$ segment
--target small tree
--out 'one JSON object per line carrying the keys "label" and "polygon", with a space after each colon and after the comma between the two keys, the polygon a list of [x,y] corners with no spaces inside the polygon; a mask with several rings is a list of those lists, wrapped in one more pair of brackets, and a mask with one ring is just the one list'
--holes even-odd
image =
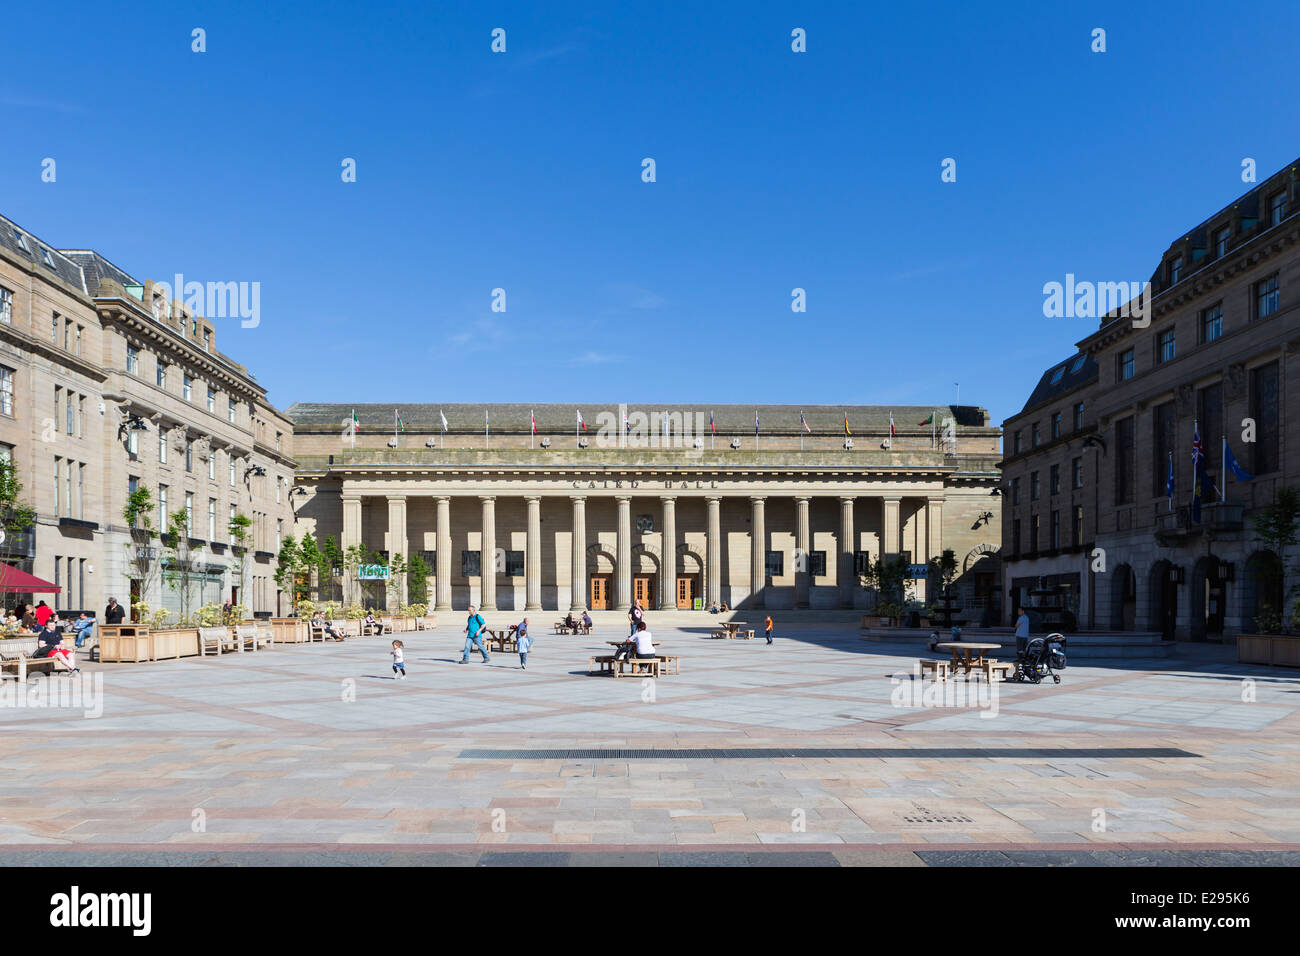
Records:
{"label": "small tree", "polygon": [[908,563],[901,555],[888,560],[878,558],[864,569],[862,576],[864,586],[874,588],[877,592],[879,602],[900,610],[910,595],[912,589]]}
{"label": "small tree", "polygon": [[283,536],[277,560],[277,567],[273,577],[279,588],[289,592],[291,603],[296,607],[300,598],[306,596],[302,592],[300,579],[303,573],[303,561],[300,547],[293,535]]}
{"label": "small tree", "polygon": [[323,578],[329,581],[329,598],[333,600],[336,593],[335,580],[339,581],[337,594],[341,600],[341,577],[346,563],[344,553],[333,536],[326,536],[321,545],[321,566]]}
{"label": "small tree", "polygon": [[401,591],[406,578],[408,566],[404,556],[400,554],[390,556],[388,563],[389,575],[387,585],[387,591],[390,598],[390,607],[401,603]]}
{"label": "small tree", "polygon": [[928,566],[928,576],[931,583],[936,586],[943,601],[944,626],[951,627],[951,588],[956,576],[957,568],[957,561],[954,551],[950,549],[945,549],[941,556],[931,559]]}
{"label": "small tree", "polygon": [[305,586],[305,596],[314,599],[320,599],[321,584],[327,580],[327,569],[325,568],[324,557],[312,535],[305,534],[299,544],[300,574],[306,577]]}
{"label": "small tree", "polygon": [[1258,626],[1268,634],[1281,631],[1285,621],[1284,610],[1289,596],[1297,590],[1297,586],[1285,587],[1286,575],[1296,570],[1286,566],[1286,551],[1300,543],[1300,490],[1290,486],[1282,486],[1275,491],[1273,501],[1256,513],[1254,520],[1255,538],[1268,549],[1259,559],[1257,576],[1258,610],[1256,616]]}
{"label": "small tree", "polygon": [[[122,513],[122,517],[130,532],[131,539],[125,547],[132,580],[138,582],[140,601],[147,601],[153,585],[159,574],[161,564],[152,543],[155,537],[152,520],[155,505],[149,486],[139,485],[128,497]],[[148,616],[148,610],[140,611],[132,604],[132,621],[144,623]]]}
{"label": "small tree", "polygon": [[[17,475],[16,467],[11,459],[1,459],[0,464],[0,528],[4,533],[3,553],[5,557],[12,557],[12,541],[14,536],[30,529],[35,521],[35,510],[21,497],[23,486]],[[4,561],[0,566],[0,583],[9,564]]]}
{"label": "small tree", "polygon": [[408,602],[413,605],[421,604],[428,605],[428,579],[431,574],[431,570],[426,562],[420,554],[416,552],[407,560],[406,571],[408,595]]}
{"label": "small tree", "polygon": [[239,563],[240,596],[242,600],[247,600],[247,590],[246,583],[249,561],[249,547],[250,529],[252,522],[250,518],[241,512],[237,512],[230,520],[228,527],[233,547],[237,552]]}
{"label": "small tree", "polygon": [[182,507],[169,517],[168,533],[165,542],[168,559],[163,568],[164,579],[168,586],[179,594],[179,607],[178,626],[188,626],[192,585],[195,573],[193,555],[190,544],[191,526],[191,514]]}

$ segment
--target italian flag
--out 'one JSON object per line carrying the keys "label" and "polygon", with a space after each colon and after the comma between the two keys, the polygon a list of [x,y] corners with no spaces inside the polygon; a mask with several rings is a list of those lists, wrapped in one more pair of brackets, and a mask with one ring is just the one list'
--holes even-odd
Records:
{"label": "italian flag", "polygon": [[401,432],[405,432],[405,427],[403,422],[399,414],[395,410],[395,418],[397,427]]}
{"label": "italian flag", "polygon": [[889,418],[890,436],[891,438],[896,436],[894,421],[893,416],[891,410]]}
{"label": "italian flag", "polygon": [[930,425],[935,425],[935,419],[934,414],[935,413],[931,412],[930,416],[925,420],[920,423],[919,422],[919,426]]}

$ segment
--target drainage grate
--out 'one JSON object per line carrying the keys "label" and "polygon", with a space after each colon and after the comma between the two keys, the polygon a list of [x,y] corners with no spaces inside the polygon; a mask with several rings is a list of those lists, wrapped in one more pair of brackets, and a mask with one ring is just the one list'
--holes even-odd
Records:
{"label": "drainage grate", "polygon": [[1060,759],[1101,758],[1127,759],[1196,758],[1200,755],[1177,748],[1008,748],[790,748],[606,749],[464,749],[457,756],[463,759],[557,760],[612,760],[769,759],[792,758],[823,759],[967,759],[982,758]]}

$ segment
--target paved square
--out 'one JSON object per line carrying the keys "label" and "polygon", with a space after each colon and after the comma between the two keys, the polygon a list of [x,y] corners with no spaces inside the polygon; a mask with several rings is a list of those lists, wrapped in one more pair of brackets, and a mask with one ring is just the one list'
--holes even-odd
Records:
{"label": "paved square", "polygon": [[[890,675],[910,673],[917,649],[863,641],[846,625],[789,626],[776,644],[709,640],[704,627],[656,627],[664,652],[682,655],[682,673],[652,681],[587,677],[587,660],[610,635],[540,638],[524,671],[513,653],[458,665],[460,641],[452,628],[405,636],[409,680],[392,680],[384,638],[282,647],[260,653],[135,665],[89,665],[103,676],[103,714],[90,720],[75,708],[0,707],[0,762],[7,784],[0,802],[0,840],[6,860],[72,861],[68,851],[189,848],[299,854],[330,850],[423,850],[442,862],[466,861],[452,851],[497,846],[636,854],[691,847],[744,862],[764,848],[807,850],[809,862],[881,860],[945,850],[1300,850],[1300,672],[1236,665],[1225,648],[1189,648],[1177,660],[1072,662],[1060,685],[998,685],[996,698],[961,707],[916,706]],[[781,751],[746,757],[751,748]]]}

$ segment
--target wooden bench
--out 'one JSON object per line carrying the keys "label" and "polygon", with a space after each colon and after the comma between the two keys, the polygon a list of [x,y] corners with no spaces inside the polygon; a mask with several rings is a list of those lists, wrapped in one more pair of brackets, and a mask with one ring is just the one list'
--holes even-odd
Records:
{"label": "wooden bench", "polygon": [[1006,680],[1013,676],[1016,668],[1016,663],[1012,662],[986,660],[986,668],[985,666],[986,679],[991,682],[995,680]]}
{"label": "wooden bench", "polygon": [[240,645],[231,628],[225,627],[202,627],[198,628],[199,636],[199,642],[200,656],[207,656],[210,649],[217,656],[226,651],[239,649]]}
{"label": "wooden bench", "polygon": [[26,683],[28,674],[34,672],[41,672],[50,673],[54,671],[68,671],[67,666],[59,666],[62,662],[61,658],[51,657],[33,658],[22,651],[12,654],[7,653],[0,655],[0,673],[12,667],[19,683]]}
{"label": "wooden bench", "polygon": [[932,678],[936,681],[946,681],[950,675],[951,669],[951,660],[920,659],[920,672],[923,680],[928,672],[932,672]]}
{"label": "wooden bench", "polygon": [[642,673],[658,678],[661,670],[661,662],[658,656],[649,658],[639,658],[632,656],[619,661],[613,676],[618,677],[626,675],[624,674],[635,676]]}
{"label": "wooden bench", "polygon": [[680,656],[674,655],[659,655],[658,659],[660,663],[661,672],[669,674],[680,674]]}
{"label": "wooden bench", "polygon": [[269,628],[254,623],[235,625],[235,638],[237,649],[241,652],[245,650],[257,651],[260,647],[273,645],[273,635]]}
{"label": "wooden bench", "polygon": [[613,655],[603,655],[601,656],[594,656],[589,658],[589,675],[594,672],[602,675],[607,673],[612,675],[614,672],[614,659]]}

